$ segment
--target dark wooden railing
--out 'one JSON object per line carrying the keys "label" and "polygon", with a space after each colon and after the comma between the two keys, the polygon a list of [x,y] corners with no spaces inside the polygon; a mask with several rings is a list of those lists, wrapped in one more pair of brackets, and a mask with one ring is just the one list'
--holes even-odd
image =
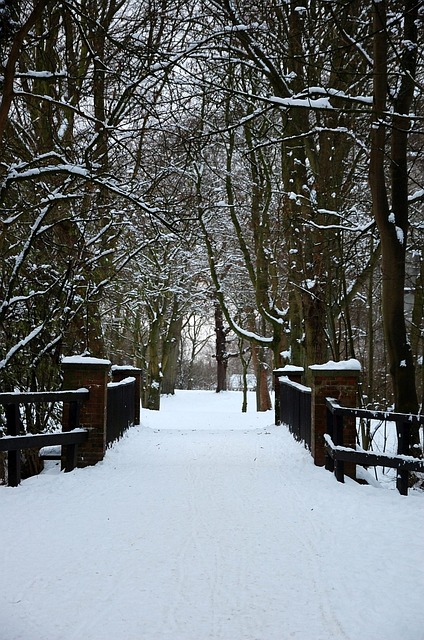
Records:
{"label": "dark wooden railing", "polygon": [[[411,424],[424,424],[424,416],[418,416],[393,412],[373,411],[363,409],[342,407],[333,398],[327,398],[327,431],[325,435],[326,457],[326,469],[334,472],[338,481],[344,482],[344,462],[351,463],[366,467],[371,466],[383,466],[397,469],[397,480],[396,485],[399,493],[406,496],[408,492],[409,476],[410,471],[424,471],[424,460],[415,458],[409,455]],[[343,416],[383,421],[388,420],[396,423],[398,439],[398,450],[397,455],[370,452],[357,448],[356,450],[343,446]]]}
{"label": "dark wooden railing", "polygon": [[311,388],[305,386],[293,381],[286,377],[280,377],[278,380],[280,401],[279,405],[280,415],[280,423],[287,425],[290,431],[297,440],[304,442],[307,448],[311,449]]}
{"label": "dark wooden railing", "polygon": [[107,387],[107,418],[106,437],[107,445],[111,444],[120,438],[127,429],[135,424],[135,404],[136,382],[134,377],[128,377],[121,381],[109,383]]}
{"label": "dark wooden railing", "polygon": [[[21,450],[28,448],[40,449],[46,446],[52,446],[61,445],[64,449],[64,471],[70,471],[75,468],[77,459],[77,445],[87,441],[88,431],[79,428],[79,417],[81,403],[88,398],[89,391],[85,389],[75,391],[42,392],[24,393],[0,393],[0,404],[4,406],[6,421],[6,436],[0,438],[0,451],[8,452],[8,486],[18,486],[21,480]],[[20,405],[58,402],[69,403],[69,424],[66,432],[21,435],[22,424],[20,410]]]}

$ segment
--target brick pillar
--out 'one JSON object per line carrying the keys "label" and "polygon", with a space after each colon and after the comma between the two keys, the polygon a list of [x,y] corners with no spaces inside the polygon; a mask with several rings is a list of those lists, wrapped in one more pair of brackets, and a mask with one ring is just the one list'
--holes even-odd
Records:
{"label": "brick pillar", "polygon": [[[348,407],[356,407],[358,384],[361,371],[360,363],[356,360],[352,359],[347,361],[336,363],[331,361],[323,365],[313,365],[309,367],[312,374],[311,426],[311,452],[316,465],[323,466],[325,461],[324,435],[326,431],[326,419],[327,413],[326,404],[326,397],[331,397],[337,400],[340,405]],[[355,419],[344,416],[343,424],[344,446],[356,449],[356,430]],[[345,464],[345,474],[355,478],[355,464]]]}
{"label": "brick pillar", "polygon": [[279,386],[279,378],[284,376],[288,377],[291,381],[302,384],[304,368],[302,367],[291,365],[286,365],[278,369],[273,370],[274,380],[274,393],[275,425],[281,425],[281,415],[280,410],[281,406],[281,402]]}
{"label": "brick pillar", "polygon": [[[89,430],[89,436],[87,442],[78,447],[78,456],[77,467],[83,467],[95,464],[103,459],[106,448],[106,421],[107,399],[107,386],[110,361],[96,358],[79,356],[72,356],[62,358],[63,382],[63,390],[85,388],[89,389],[89,399],[82,404],[80,415],[80,426]],[[66,430],[68,418],[67,412],[64,410],[63,423],[63,430]]]}
{"label": "brick pillar", "polygon": [[140,410],[141,394],[143,375],[143,370],[132,366],[126,365],[121,366],[113,365],[112,368],[112,382],[119,382],[128,377],[135,377],[135,400],[134,415],[135,425],[140,424]]}

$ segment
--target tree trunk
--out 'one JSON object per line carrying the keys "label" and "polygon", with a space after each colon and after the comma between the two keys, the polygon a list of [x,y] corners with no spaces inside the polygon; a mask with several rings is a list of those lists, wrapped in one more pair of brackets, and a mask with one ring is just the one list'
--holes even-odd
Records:
{"label": "tree trunk", "polygon": [[147,367],[147,378],[145,404],[144,406],[148,409],[153,410],[160,410],[160,405],[161,383],[162,382],[161,371],[159,347],[160,327],[160,321],[157,317],[151,324],[148,347],[146,356],[148,364]]}
{"label": "tree trunk", "polygon": [[417,384],[420,393],[419,397],[420,399],[421,411],[424,406],[424,342],[422,329],[424,316],[424,259],[420,260],[420,271],[416,280],[414,288],[414,301],[412,313],[411,346],[413,352],[418,358],[418,369]]}
{"label": "tree trunk", "polygon": [[[413,359],[405,325],[404,298],[406,254],[408,223],[408,197],[407,142],[410,123],[408,115],[412,103],[415,69],[415,62],[410,57],[416,55],[414,47],[409,47],[408,56],[403,55],[400,86],[394,107],[393,125],[390,130],[391,140],[390,160],[392,207],[390,207],[386,178],[385,161],[387,154],[385,144],[388,131],[386,109],[388,85],[388,40],[385,2],[374,3],[373,15],[374,49],[374,67],[373,84],[374,94],[373,121],[371,131],[370,176],[369,176],[373,210],[381,238],[382,270],[382,312],[387,353],[393,388],[396,412],[417,413],[418,407]],[[415,22],[418,4],[409,0],[405,5],[404,37],[413,43],[417,40]],[[417,444],[419,430],[415,429],[412,435],[412,445]]]}
{"label": "tree trunk", "polygon": [[251,358],[251,348],[247,349],[248,357],[245,357],[246,350],[244,350],[243,345],[243,340],[239,338],[239,346],[240,360],[242,368],[242,389],[243,393],[242,410],[243,414],[247,412],[248,402],[248,370]]}
{"label": "tree trunk", "polygon": [[256,397],[257,411],[263,412],[272,409],[272,403],[268,385],[268,371],[269,369],[264,358],[264,349],[254,344],[252,346],[252,356],[256,377]]}
{"label": "tree trunk", "polygon": [[222,307],[217,302],[215,305],[215,322],[216,344],[216,349],[215,354],[217,365],[217,383],[216,392],[227,391],[227,368],[228,364],[227,345],[227,331],[224,327]]}
{"label": "tree trunk", "polygon": [[306,371],[309,365],[318,364],[322,364],[326,362],[328,353],[326,337],[326,315],[325,296],[317,276],[315,284],[309,291],[303,294],[303,308],[305,329]]}
{"label": "tree trunk", "polygon": [[2,83],[2,93],[0,107],[0,142],[2,141],[8,122],[9,113],[11,108],[14,94],[14,82],[17,62],[21,53],[21,50],[27,36],[30,31],[41,17],[45,8],[52,4],[50,0],[42,0],[36,2],[32,10],[20,28],[15,34],[7,61],[4,70],[4,77]]}
{"label": "tree trunk", "polygon": [[162,387],[162,394],[174,395],[178,373],[178,361],[180,342],[183,318],[181,316],[176,319],[172,319],[169,326],[168,335],[164,347],[164,351],[162,359],[163,370]]}

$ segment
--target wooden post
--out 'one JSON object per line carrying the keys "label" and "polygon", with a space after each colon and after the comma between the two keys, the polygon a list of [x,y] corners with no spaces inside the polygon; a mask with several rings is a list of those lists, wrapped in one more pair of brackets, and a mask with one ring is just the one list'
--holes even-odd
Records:
{"label": "wooden post", "polygon": [[[345,425],[348,418],[345,416],[335,414],[333,417],[333,441],[335,445],[340,445],[345,446],[344,438],[345,436]],[[344,482],[345,466],[345,461],[336,459],[334,462],[334,471],[336,479],[340,482]],[[356,478],[355,466],[350,468],[350,476]],[[356,449],[356,427],[355,429],[355,443],[352,448]],[[349,471],[349,463],[346,463],[347,470]]]}
{"label": "wooden post", "polygon": [[[110,367],[110,361],[96,358],[79,356],[72,356],[62,358],[63,378],[63,390],[85,388],[89,390],[89,399],[82,404],[80,412],[80,426],[87,429],[89,433],[88,440],[78,447],[77,466],[83,467],[95,464],[103,459],[106,448],[106,420],[108,375]],[[70,416],[64,405],[63,420],[63,431],[67,431],[76,426],[70,424]],[[62,457],[64,467],[65,462]]]}
{"label": "wooden post", "polygon": [[134,420],[136,425],[140,424],[140,412],[141,394],[143,375],[143,370],[129,365],[113,365],[111,370],[113,382],[119,382],[128,377],[135,377],[135,395]]}
{"label": "wooden post", "polygon": [[[313,365],[309,367],[312,373],[311,436],[311,451],[315,464],[319,466],[325,466],[325,456],[324,435],[326,431],[327,412],[326,407],[326,397],[334,398],[341,406],[352,407],[357,406],[357,391],[361,368],[360,363],[356,360],[350,360],[336,363],[331,361],[322,365]],[[347,447],[356,448],[356,423],[354,417],[344,416],[343,425],[343,444]],[[344,473],[355,479],[355,465],[351,463],[345,463]]]}
{"label": "wooden post", "polygon": [[[406,422],[397,424],[397,429],[398,447],[397,451],[398,455],[409,455],[410,451],[410,423]],[[397,489],[401,495],[408,495],[409,472],[398,468],[397,473],[396,485]]]}
{"label": "wooden post", "polygon": [[[21,449],[8,452],[8,486],[15,487],[19,485],[21,480]],[[8,436],[18,436],[20,433],[20,418],[19,403],[5,405],[5,409],[7,428],[6,432]]]}
{"label": "wooden post", "polygon": [[[62,467],[65,472],[70,472],[78,465],[78,445],[73,444],[62,447],[62,454],[61,458],[62,462]],[[67,427],[70,431],[80,426],[81,401],[69,402],[69,417]]]}

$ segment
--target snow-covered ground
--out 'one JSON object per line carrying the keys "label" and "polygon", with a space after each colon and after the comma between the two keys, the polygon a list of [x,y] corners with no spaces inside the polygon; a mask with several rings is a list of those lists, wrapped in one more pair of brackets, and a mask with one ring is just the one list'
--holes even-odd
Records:
{"label": "snow-covered ground", "polygon": [[110,451],[100,465],[66,474],[46,473],[23,482],[18,488],[0,487],[0,640],[418,640],[424,639],[424,494],[416,492],[402,498],[397,492],[353,483],[339,484],[329,472],[315,467],[303,446],[293,440],[286,428],[273,426],[273,413],[255,414],[252,395],[248,414],[240,414],[241,393],[192,392],[164,398],[161,412],[142,412],[142,427],[135,427]]}

